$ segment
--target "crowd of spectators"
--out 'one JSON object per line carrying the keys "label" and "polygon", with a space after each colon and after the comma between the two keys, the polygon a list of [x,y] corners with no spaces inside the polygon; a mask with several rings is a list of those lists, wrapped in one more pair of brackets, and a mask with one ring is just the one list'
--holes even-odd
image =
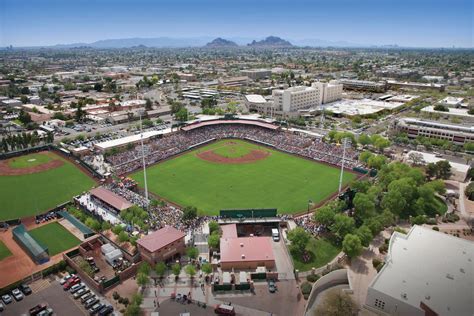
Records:
{"label": "crowd of spectators", "polygon": [[[266,144],[274,147],[277,149],[319,161],[339,166],[342,164],[343,150],[342,146],[327,143],[318,138],[315,138],[308,135],[278,130],[272,130],[261,127],[244,125],[233,124],[231,125],[218,125],[206,126],[187,131],[181,131],[148,141],[144,146],[143,150],[147,166],[180,153],[202,143],[214,140],[226,138],[233,138],[246,139]],[[136,146],[135,148],[112,155],[107,157],[107,161],[113,165],[117,174],[124,174],[139,169],[142,165],[142,150],[141,146]],[[359,165],[357,161],[358,153],[351,148],[346,148],[345,165],[348,169]]]}

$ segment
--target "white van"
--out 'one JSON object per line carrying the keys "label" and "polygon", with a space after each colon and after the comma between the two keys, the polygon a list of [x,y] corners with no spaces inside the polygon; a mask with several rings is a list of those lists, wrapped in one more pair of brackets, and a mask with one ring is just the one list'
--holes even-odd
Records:
{"label": "white van", "polygon": [[273,228],[272,231],[272,237],[273,241],[278,242],[280,240],[279,231],[277,228]]}

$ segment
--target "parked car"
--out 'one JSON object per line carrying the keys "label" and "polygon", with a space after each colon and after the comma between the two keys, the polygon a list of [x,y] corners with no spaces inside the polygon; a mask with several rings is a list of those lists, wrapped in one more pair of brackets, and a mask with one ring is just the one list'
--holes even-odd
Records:
{"label": "parked car", "polygon": [[73,286],[79,283],[80,283],[80,279],[78,277],[74,277],[70,279],[63,285],[63,288],[64,290],[68,290]]}
{"label": "parked car", "polygon": [[94,315],[98,313],[100,309],[101,310],[104,306],[104,305],[100,303],[97,303],[92,306],[92,307],[88,309],[89,313],[89,315]]}
{"label": "parked car", "polygon": [[85,308],[88,309],[100,301],[94,296],[94,297],[88,300],[84,303]]}
{"label": "parked car", "polygon": [[78,299],[79,298],[83,295],[91,291],[86,287],[83,288],[79,290],[73,295],[74,299]]}
{"label": "parked car", "polygon": [[61,285],[64,285],[70,278],[74,276],[75,275],[66,275],[66,276],[62,278],[59,282]]}
{"label": "parked car", "polygon": [[227,315],[234,316],[236,315],[234,306],[229,305],[225,304],[220,304],[216,306],[214,310],[216,314],[221,315]]}
{"label": "parked car", "polygon": [[2,299],[5,304],[11,304],[9,303],[13,302],[13,298],[10,296],[12,295],[6,294],[2,296]]}
{"label": "parked car", "polygon": [[87,302],[86,301],[94,296],[94,294],[90,292],[86,294],[82,296],[81,295],[80,301],[81,299],[81,303]]}
{"label": "parked car", "polygon": [[268,283],[269,292],[271,293],[275,293],[277,290],[277,288],[275,282],[272,280],[271,279]]}
{"label": "parked car", "polygon": [[47,305],[45,304],[39,304],[33,307],[29,310],[29,314],[32,316],[35,316],[39,314],[39,313],[47,308]]}
{"label": "parked car", "polygon": [[42,310],[39,314],[38,312],[37,316],[51,316],[53,314],[53,310],[52,308],[48,308],[44,310]]}
{"label": "parked car", "polygon": [[106,306],[105,306],[100,309],[98,313],[99,316],[106,316],[112,313],[113,311],[113,307],[110,305]]}
{"label": "parked car", "polygon": [[12,291],[12,296],[16,299],[14,300],[19,301],[23,299],[24,297],[23,293],[17,288],[13,290]]}
{"label": "parked car", "polygon": [[21,284],[19,287],[19,288],[25,296],[26,295],[30,295],[32,292],[31,288],[27,285],[25,284]]}
{"label": "parked car", "polygon": [[71,287],[70,292],[72,294],[73,294],[80,290],[81,289],[82,289],[86,286],[82,283],[78,283],[80,284],[77,284]]}
{"label": "parked car", "polygon": [[0,312],[4,311],[5,307],[2,302],[1,304],[0,302]]}

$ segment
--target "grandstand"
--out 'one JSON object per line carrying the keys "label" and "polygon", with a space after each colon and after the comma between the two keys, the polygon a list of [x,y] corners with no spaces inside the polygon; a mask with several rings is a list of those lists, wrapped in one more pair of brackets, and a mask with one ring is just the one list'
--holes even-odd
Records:
{"label": "grandstand", "polygon": [[41,244],[35,239],[30,235],[23,224],[22,224],[12,229],[13,238],[20,246],[30,257],[35,263],[40,264],[45,263],[49,261],[49,255],[48,248]]}

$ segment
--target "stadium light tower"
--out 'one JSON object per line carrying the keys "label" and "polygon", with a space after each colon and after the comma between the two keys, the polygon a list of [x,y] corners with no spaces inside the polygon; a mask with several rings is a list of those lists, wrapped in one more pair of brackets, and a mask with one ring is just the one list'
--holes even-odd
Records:
{"label": "stadium light tower", "polygon": [[341,168],[339,183],[339,187],[338,191],[339,195],[341,193],[343,177],[345,160],[346,147],[349,140],[348,138],[343,138],[342,143],[343,141],[343,154]]}
{"label": "stadium light tower", "polygon": [[139,114],[140,120],[140,135],[142,154],[142,158],[144,177],[145,195],[146,201],[146,205],[148,209],[148,200],[149,202],[148,193],[147,183],[146,166],[145,157],[143,141],[143,136],[142,117],[142,113],[140,110]]}

